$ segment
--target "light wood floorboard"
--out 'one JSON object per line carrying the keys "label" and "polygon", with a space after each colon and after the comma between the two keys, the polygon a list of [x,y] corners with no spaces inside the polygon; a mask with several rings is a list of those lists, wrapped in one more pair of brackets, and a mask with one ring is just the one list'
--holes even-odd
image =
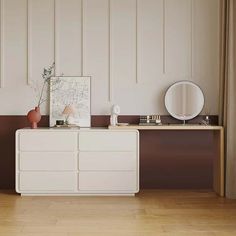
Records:
{"label": "light wood floorboard", "polygon": [[221,236],[236,235],[236,200],[230,200],[218,197],[215,193],[208,191],[178,190],[148,190],[140,192],[136,197],[22,197],[9,191],[4,191],[0,192],[0,236],[91,236],[146,236],[201,236],[205,235],[214,236]]}

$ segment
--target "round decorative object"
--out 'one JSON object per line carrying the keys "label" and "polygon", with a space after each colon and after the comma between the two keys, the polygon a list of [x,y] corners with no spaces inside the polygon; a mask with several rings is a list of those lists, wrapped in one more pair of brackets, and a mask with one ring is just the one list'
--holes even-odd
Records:
{"label": "round decorative object", "polygon": [[192,119],[198,115],[202,111],[204,104],[204,95],[200,87],[194,83],[190,81],[182,81],[175,83],[171,86],[168,89],[165,95],[165,106],[170,115],[179,120],[183,120],[183,121]]}
{"label": "round decorative object", "polygon": [[41,120],[40,108],[38,107],[34,107],[36,108],[28,112],[27,117],[28,121],[31,123],[31,127],[32,129],[36,129],[37,127],[38,122]]}

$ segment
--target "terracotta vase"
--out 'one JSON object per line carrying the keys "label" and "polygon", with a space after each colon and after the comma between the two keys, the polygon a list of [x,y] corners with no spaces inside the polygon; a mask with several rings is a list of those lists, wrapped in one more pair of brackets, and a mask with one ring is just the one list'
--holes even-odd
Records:
{"label": "terracotta vase", "polygon": [[36,129],[37,128],[37,124],[41,119],[40,108],[38,107],[34,107],[36,108],[28,112],[27,117],[28,121],[31,123],[31,127],[32,129]]}

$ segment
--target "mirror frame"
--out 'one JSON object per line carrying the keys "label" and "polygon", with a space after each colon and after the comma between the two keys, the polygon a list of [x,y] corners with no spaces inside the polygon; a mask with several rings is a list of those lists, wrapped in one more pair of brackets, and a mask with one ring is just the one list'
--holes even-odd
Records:
{"label": "mirror frame", "polygon": [[[165,107],[169,114],[173,117],[179,120],[185,121],[186,120],[190,120],[194,118],[199,115],[202,111],[204,107],[205,102],[205,98],[204,94],[202,90],[198,85],[191,81],[185,80],[181,81],[176,82],[170,86],[169,87],[166,91],[165,96]],[[186,116],[184,119],[176,114],[171,112],[168,108],[167,103],[167,97],[172,89],[181,84],[189,84],[197,88],[201,92],[202,98],[202,107],[200,111],[198,111],[190,116]]]}

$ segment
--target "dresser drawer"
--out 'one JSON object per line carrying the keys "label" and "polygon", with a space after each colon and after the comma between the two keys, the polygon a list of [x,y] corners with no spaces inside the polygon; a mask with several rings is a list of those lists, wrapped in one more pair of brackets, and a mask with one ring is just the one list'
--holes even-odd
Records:
{"label": "dresser drawer", "polygon": [[84,191],[105,191],[109,192],[114,191],[137,191],[137,179],[136,172],[132,172],[126,171],[128,172],[80,172],[79,175],[79,190]]}
{"label": "dresser drawer", "polygon": [[19,155],[19,166],[20,170],[30,170],[41,171],[39,170],[46,171],[63,171],[77,170],[77,153],[71,152],[21,152]]}
{"label": "dresser drawer", "polygon": [[137,157],[135,152],[80,152],[79,155],[79,170],[91,170],[89,171],[95,170],[93,171],[100,170],[111,170],[109,171],[116,170],[136,170],[137,166]]}
{"label": "dresser drawer", "polygon": [[63,132],[57,131],[53,132],[37,131],[32,131],[30,132],[23,132],[19,133],[19,150],[22,151],[76,151],[77,149],[77,133],[75,132]]}
{"label": "dresser drawer", "polygon": [[119,132],[105,131],[91,132],[87,131],[89,132],[80,132],[79,137],[79,147],[80,151],[135,151],[137,147],[137,133],[132,131],[133,132]]}
{"label": "dresser drawer", "polygon": [[20,191],[76,191],[77,189],[77,173],[75,172],[20,172],[19,177],[19,185]]}

